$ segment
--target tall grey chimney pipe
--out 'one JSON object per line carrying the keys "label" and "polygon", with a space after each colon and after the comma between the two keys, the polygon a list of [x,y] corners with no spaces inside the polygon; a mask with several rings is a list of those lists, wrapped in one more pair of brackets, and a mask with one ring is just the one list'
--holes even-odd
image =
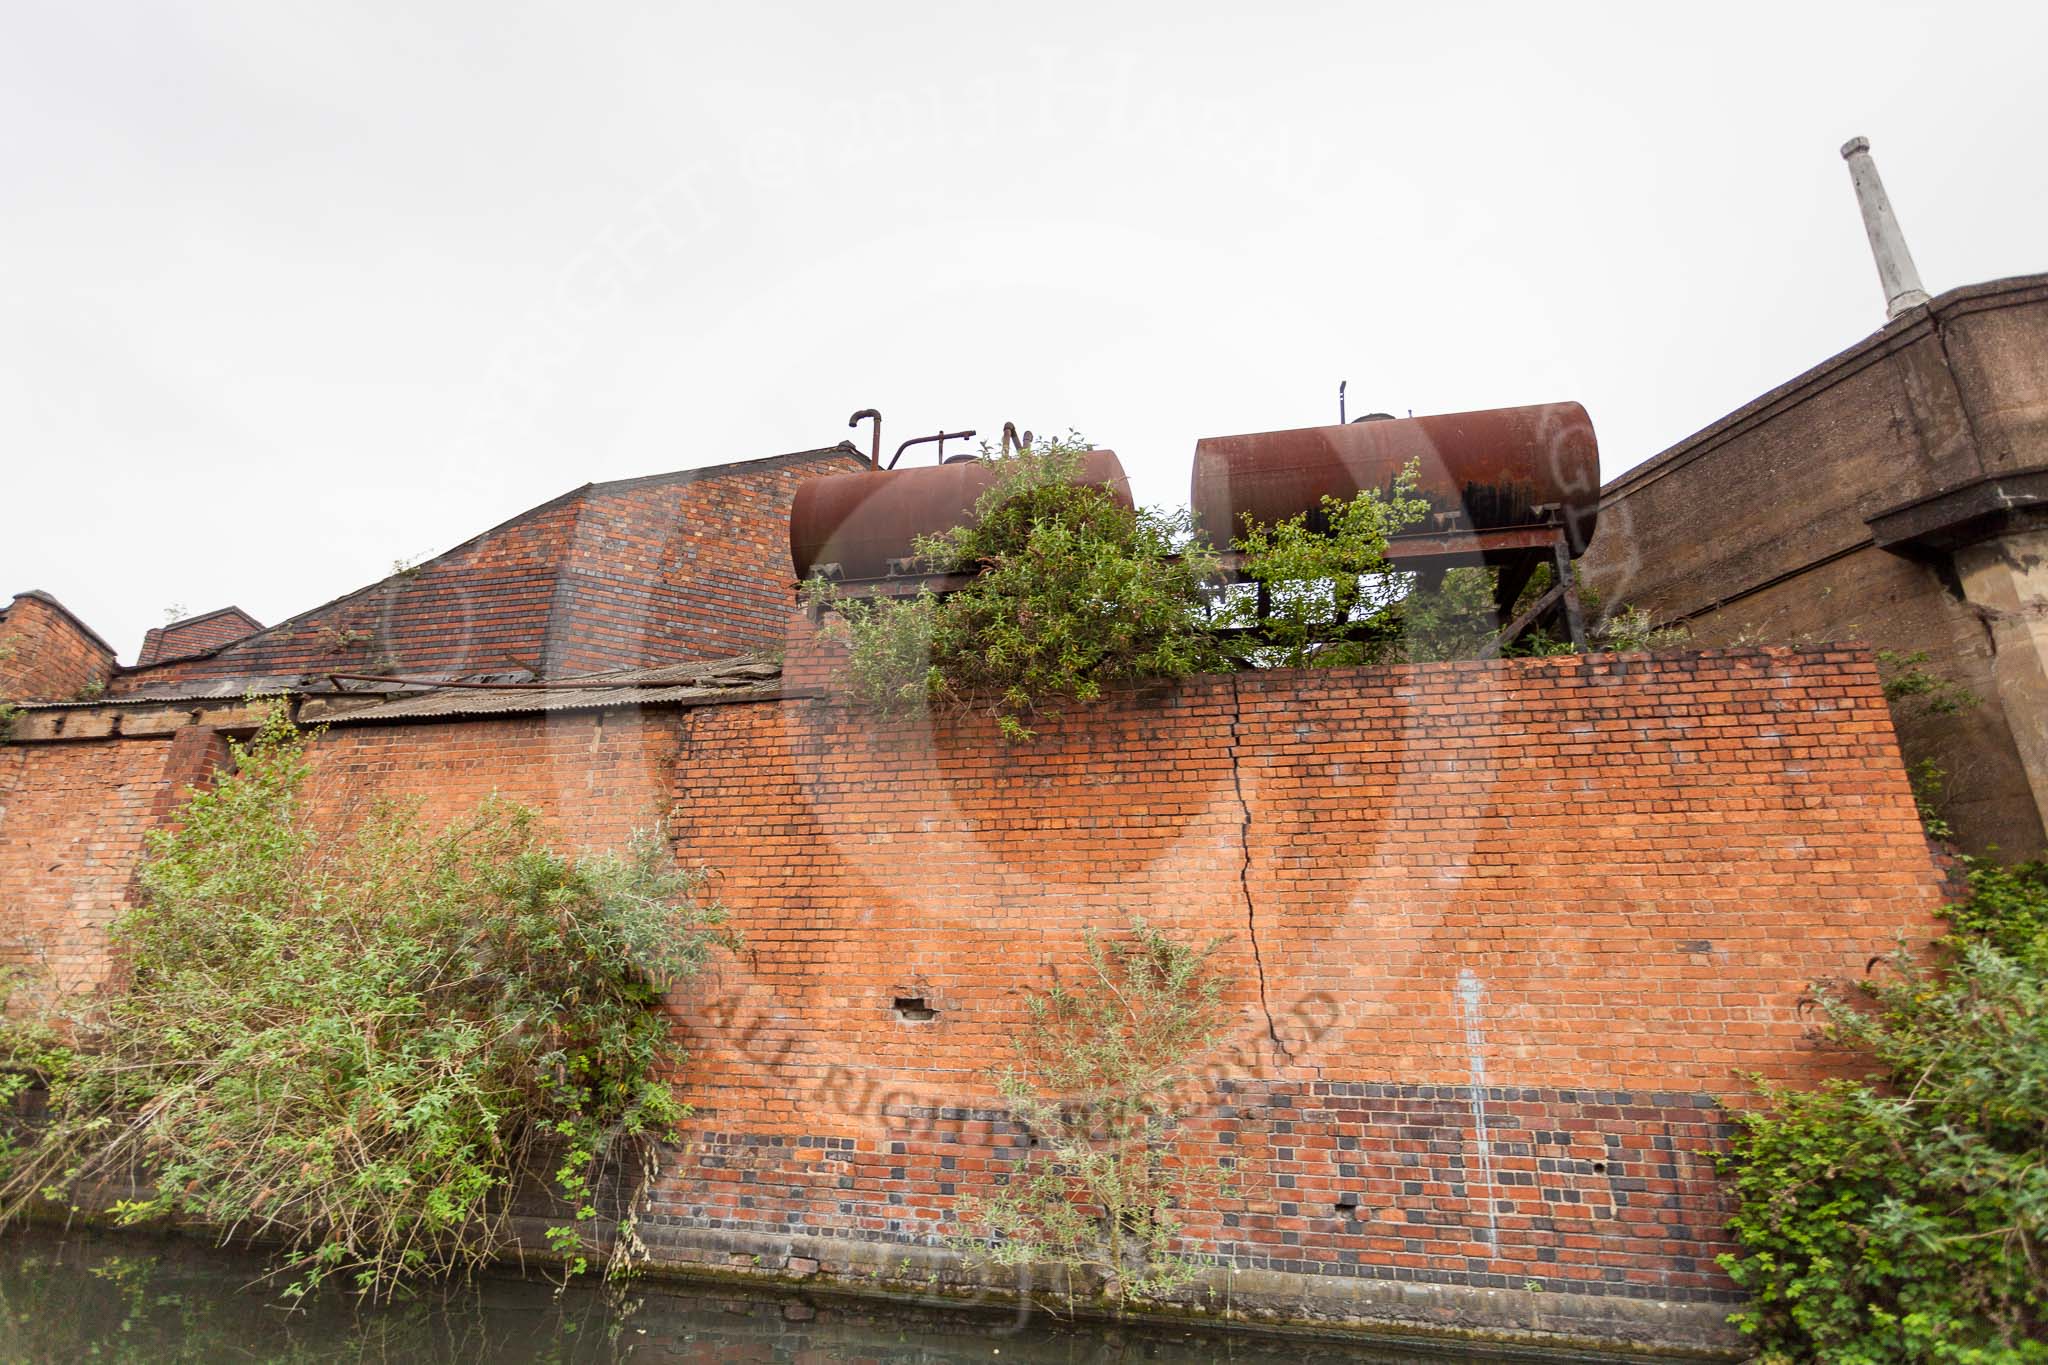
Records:
{"label": "tall grey chimney pipe", "polygon": [[1854,137],[1841,148],[1841,155],[1848,165],[1870,246],[1885,294],[1888,320],[1929,301],[1869,150],[1868,138]]}

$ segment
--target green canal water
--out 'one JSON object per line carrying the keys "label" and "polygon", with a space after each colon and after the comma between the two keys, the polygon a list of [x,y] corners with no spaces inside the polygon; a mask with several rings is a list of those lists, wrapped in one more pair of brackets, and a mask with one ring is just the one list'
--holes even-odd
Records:
{"label": "green canal water", "polygon": [[1108,1365],[1112,1362],[1368,1362],[1385,1365],[1461,1360],[1491,1362],[1568,1359],[1561,1355],[1477,1354],[1463,1350],[1135,1329],[1062,1322],[1048,1315],[974,1314],[951,1309],[755,1293],[647,1280],[623,1296],[580,1285],[561,1290],[544,1281],[496,1277],[384,1308],[363,1308],[338,1295],[286,1313],[259,1282],[260,1262],[188,1241],[35,1230],[0,1237],[0,1361],[17,1362],[784,1362],[800,1365],[858,1362],[895,1365],[980,1362],[984,1365]]}

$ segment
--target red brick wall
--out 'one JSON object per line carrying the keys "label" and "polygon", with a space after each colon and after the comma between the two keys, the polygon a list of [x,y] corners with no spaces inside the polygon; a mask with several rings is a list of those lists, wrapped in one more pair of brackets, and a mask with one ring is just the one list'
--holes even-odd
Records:
{"label": "red brick wall", "polygon": [[174,744],[164,741],[130,741],[0,745],[0,965],[29,968],[61,993],[83,990],[103,982],[109,969],[104,929],[128,902],[145,832],[165,813],[159,799],[170,789],[166,767]]}
{"label": "red brick wall", "polygon": [[829,453],[795,462],[764,461],[701,477],[670,476],[602,486],[581,510],[559,586],[548,671],[560,675],[697,658],[715,658],[780,647],[795,595],[788,541],[788,512],[796,488],[811,477],[865,464],[853,455]]}
{"label": "red brick wall", "polygon": [[[709,866],[747,946],[674,997],[698,1131],[658,1197],[649,1240],[683,1258],[726,1236],[806,1234],[904,1245],[943,1235],[950,1206],[1026,1152],[985,1079],[1021,1022],[1026,992],[1077,966],[1082,932],[1139,912],[1196,936],[1219,936],[1238,1023],[1203,1092],[1186,1150],[1238,1164],[1243,1193],[1191,1219],[1195,1236],[1250,1265],[1337,1275],[1684,1299],[1729,1295],[1712,1263],[1725,1211],[1706,1160],[1741,1068],[1806,1081],[1835,1065],[1807,1042],[1796,1002],[1814,977],[1855,974],[1899,934],[1926,935],[1939,893],[1867,655],[1836,650],[1544,660],[1206,679],[1051,721],[1035,746],[1003,747],[983,723],[893,723],[824,698],[696,709],[332,728],[315,751],[315,787],[329,820],[371,795],[421,793],[438,819],[498,790],[547,810],[570,845],[613,848],[663,810],[682,859]],[[0,904],[84,945],[121,894],[165,746],[124,742],[1,748]],[[912,994],[939,1011],[930,1023],[900,1022],[890,1004]],[[30,859],[38,847],[74,850],[47,876]],[[800,649],[790,681],[820,676]]]}
{"label": "red brick wall", "polygon": [[[702,1113],[702,1143],[661,1209],[673,1227],[917,1240],[942,1233],[945,1209],[1019,1154],[984,1077],[1021,1021],[1024,993],[1078,962],[1081,931],[1138,912],[1197,936],[1221,935],[1240,1023],[1194,1146],[1241,1163],[1249,1195],[1195,1229],[1257,1264],[1313,1272],[1685,1298],[1727,1293],[1711,1263],[1724,1213],[1704,1153],[1722,1122],[1712,1097],[1741,1092],[1738,1069],[1811,1080],[1827,1065],[1805,1039],[1797,1001],[1815,977],[1857,974],[1900,933],[1926,934],[1939,893],[1869,660],[1853,653],[1747,652],[1695,656],[1571,659],[1214,679],[1052,724],[1036,746],[1006,750],[983,725],[890,724],[824,701],[696,712],[677,773],[677,846],[711,866],[749,944],[743,957],[691,992],[682,1020],[698,1051],[689,1085]],[[940,1011],[932,1023],[899,1023],[890,1001],[914,993]]]}
{"label": "red brick wall", "polygon": [[0,702],[34,700],[68,700],[96,684],[106,684],[114,669],[114,654],[51,599],[33,592],[16,596],[0,614]]}
{"label": "red brick wall", "polygon": [[313,748],[310,783],[315,817],[331,826],[346,827],[363,804],[381,797],[421,797],[425,818],[437,825],[468,813],[486,796],[499,795],[544,811],[564,847],[587,850],[622,850],[635,831],[651,829],[666,820],[678,735],[689,713],[624,708],[595,712],[572,712],[425,725],[336,726]]}

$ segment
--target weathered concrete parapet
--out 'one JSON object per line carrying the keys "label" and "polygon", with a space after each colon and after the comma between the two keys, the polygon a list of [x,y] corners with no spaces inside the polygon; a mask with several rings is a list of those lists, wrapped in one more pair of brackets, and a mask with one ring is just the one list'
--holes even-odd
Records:
{"label": "weathered concrete parapet", "polygon": [[[1513,1286],[1479,1287],[1216,1266],[1172,1302],[1139,1314],[1143,1318],[1203,1328],[1246,1327],[1325,1341],[1362,1329],[1384,1338],[1411,1338],[1434,1353],[1457,1341],[1482,1349],[1503,1346],[1608,1354],[1618,1348],[1664,1359],[1733,1359],[1743,1354],[1743,1337],[1727,1324],[1728,1304],[1685,1303]],[[804,1235],[695,1230],[680,1233],[642,1224],[640,1232],[652,1254],[649,1273],[788,1286],[799,1282],[807,1298],[913,1296],[922,1305],[950,1304],[1013,1316],[1034,1287],[1042,1294],[1063,1283],[1056,1268],[1036,1272],[972,1270],[956,1250]],[[1076,1305],[1079,1317],[1107,1316],[1084,1299]],[[529,1237],[540,1246],[545,1224],[534,1219]]]}
{"label": "weathered concrete parapet", "polygon": [[2030,858],[2048,849],[2048,818],[2018,732],[2042,726],[2038,700],[2025,690],[2006,695],[2014,665],[1997,657],[2004,644],[1960,579],[1962,549],[2048,524],[2048,371],[2039,362],[2048,344],[2048,275],[2033,275],[1949,290],[1842,352],[1612,480],[1602,491],[1601,534],[1580,564],[1588,581],[1609,602],[1641,606],[1661,623],[1686,623],[1700,644],[1861,640],[1905,657],[1925,653],[1924,668],[1983,700],[1957,714],[1909,717],[1900,735],[1912,758],[1930,760],[1950,775],[1944,812],[1966,850]]}
{"label": "weathered concrete parapet", "polygon": [[2048,812],[2048,529],[2018,531],[1965,546],[1954,552],[1955,569],[1966,599],[1977,609],[1993,639],[1992,667],[2000,704],[2008,718],[2014,743],[2039,809]]}

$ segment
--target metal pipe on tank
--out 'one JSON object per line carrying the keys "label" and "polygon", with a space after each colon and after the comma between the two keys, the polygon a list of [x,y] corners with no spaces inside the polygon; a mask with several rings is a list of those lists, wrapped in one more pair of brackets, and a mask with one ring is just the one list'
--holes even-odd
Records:
{"label": "metal pipe on tank", "polygon": [[948,432],[942,431],[933,435],[915,438],[906,441],[899,446],[886,467],[890,470],[894,470],[905,451],[914,446],[936,442],[938,446],[938,456],[941,463],[947,462],[944,452],[944,443],[949,440],[970,439],[976,435],[975,429],[967,429],[956,432]]}
{"label": "metal pipe on tank", "polygon": [[880,468],[880,455],[882,416],[879,411],[871,408],[857,411],[848,420],[848,428],[855,428],[863,420],[872,420],[870,466],[876,469]]}

